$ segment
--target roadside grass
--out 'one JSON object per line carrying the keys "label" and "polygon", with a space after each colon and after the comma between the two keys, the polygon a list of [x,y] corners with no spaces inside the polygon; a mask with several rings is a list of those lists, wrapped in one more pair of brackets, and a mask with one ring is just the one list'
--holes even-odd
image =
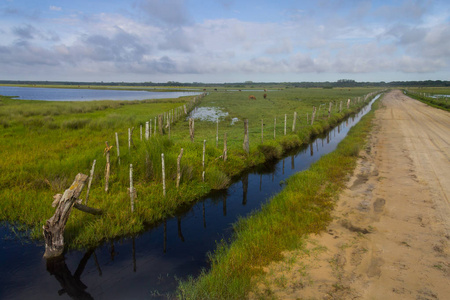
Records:
{"label": "roadside grass", "polygon": [[[344,103],[341,114],[337,109],[341,100],[345,103],[347,98],[356,99],[376,89],[293,89],[270,92],[265,100],[262,92],[212,92],[200,102],[199,107],[216,106],[229,114],[219,121],[219,144],[216,148],[216,121],[195,121],[195,141],[190,142],[187,117],[171,125],[170,140],[167,127],[165,136],[153,135],[148,141],[140,139],[140,126],[161,114],[186,104],[189,111],[192,97],[152,101],[125,101],[57,102],[20,100],[0,96],[0,116],[3,121],[0,127],[0,139],[2,159],[0,163],[0,219],[30,228],[32,238],[42,238],[42,225],[55,211],[51,206],[52,196],[63,191],[69,187],[77,173],[89,174],[93,160],[97,160],[88,205],[106,211],[103,216],[91,216],[74,210],[66,226],[65,235],[66,246],[70,248],[94,246],[107,239],[141,232],[149,225],[157,223],[174,214],[181,205],[189,205],[212,190],[226,187],[232,178],[247,169],[279,156],[283,153],[308,141],[311,137],[324,131],[363,105],[354,100],[349,110]],[[105,141],[112,145],[111,156],[111,171],[108,194],[104,190],[105,183],[104,172],[106,163],[104,155]],[[134,215],[130,209],[130,200],[127,193],[130,163],[134,170],[134,183],[137,194]],[[312,105],[319,106],[334,100],[332,116],[327,118],[328,105],[322,105],[316,116],[314,126],[306,125],[306,112],[311,119]],[[243,134],[243,118],[249,119],[250,151],[249,155],[242,150]],[[176,159],[183,147],[181,186],[176,190]],[[162,186],[161,153],[165,154],[167,196],[163,197]],[[202,182],[202,156],[203,140],[207,140],[206,147],[206,181]],[[228,159],[226,163],[220,158],[223,150],[223,136],[226,131],[228,142]],[[120,144],[120,165],[116,153],[115,132],[118,133]],[[133,145],[128,149],[128,130],[134,126]],[[292,132],[293,111],[298,113],[296,130]],[[264,131],[264,143],[261,143],[261,119],[266,119]],[[277,117],[276,138],[273,138],[274,117]],[[287,132],[284,136],[284,118],[287,114]],[[249,93],[256,95],[256,100],[248,100]],[[231,125],[234,117],[240,120]],[[84,200],[86,190],[79,197]]]}
{"label": "roadside grass", "polygon": [[286,250],[302,249],[304,245],[304,239],[307,235],[324,230],[331,219],[330,213],[340,192],[344,186],[348,176],[355,168],[359,150],[363,148],[367,136],[371,129],[374,112],[370,111],[356,126],[351,129],[347,136],[338,146],[334,152],[324,156],[307,170],[292,176],[286,181],[287,185],[282,192],[275,196],[259,211],[255,212],[249,217],[238,221],[234,226],[234,234],[230,241],[222,241],[217,245],[217,249],[209,256],[211,267],[208,271],[203,271],[199,277],[180,282],[178,289],[178,298],[183,299],[244,299],[255,285],[258,275],[263,273],[262,268],[272,261],[282,259],[282,252]]}
{"label": "roadside grass", "polygon": [[[450,100],[448,95],[450,95],[450,88],[411,88],[403,91],[407,94],[406,95],[412,98],[420,101],[424,103],[433,107],[442,109],[450,112]],[[447,97],[433,97],[436,95],[447,95]]]}

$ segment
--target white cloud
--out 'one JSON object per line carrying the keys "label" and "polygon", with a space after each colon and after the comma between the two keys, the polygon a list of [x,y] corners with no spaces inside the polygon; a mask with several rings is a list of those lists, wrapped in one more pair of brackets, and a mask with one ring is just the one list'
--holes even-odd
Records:
{"label": "white cloud", "polygon": [[60,11],[63,9],[61,7],[55,6],[51,6],[48,8],[52,11]]}

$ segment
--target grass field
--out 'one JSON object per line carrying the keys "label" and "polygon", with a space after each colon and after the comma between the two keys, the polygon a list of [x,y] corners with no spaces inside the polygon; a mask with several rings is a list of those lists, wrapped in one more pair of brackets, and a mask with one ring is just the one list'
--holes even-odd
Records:
{"label": "grass field", "polygon": [[[166,127],[164,136],[154,135],[148,140],[140,140],[140,126],[161,114],[192,103],[192,97],[151,101],[122,101],[54,102],[18,100],[0,96],[0,142],[1,146],[0,177],[0,219],[10,222],[21,228],[29,228],[31,237],[42,238],[42,224],[55,212],[51,206],[53,194],[61,193],[70,186],[77,173],[89,174],[93,160],[97,161],[93,182],[89,198],[89,206],[102,209],[106,212],[103,216],[93,216],[74,210],[66,226],[65,240],[68,247],[84,247],[96,245],[106,239],[140,232],[149,224],[155,223],[172,214],[182,205],[191,203],[212,189],[219,189],[228,185],[232,177],[250,167],[281,156],[283,152],[307,142],[311,136],[324,131],[362,105],[363,96],[376,90],[371,89],[286,89],[266,92],[266,99],[261,91],[231,92],[208,90],[209,94],[198,103],[198,107],[213,107],[229,114],[219,119],[219,140],[216,148],[216,138],[217,122],[195,120],[195,140],[191,143],[188,132],[188,122],[185,116],[170,126],[170,138]],[[105,140],[112,146],[110,188],[108,192],[104,192]],[[135,213],[131,213],[128,193],[130,163],[134,168],[134,184],[137,194]],[[243,151],[243,118],[249,121],[250,154]],[[179,190],[175,186],[177,157],[182,147],[185,151],[181,163],[182,176]],[[165,153],[167,195],[163,197],[162,186],[161,153]],[[206,181],[202,182],[202,141],[206,139]],[[223,136],[226,131],[228,139],[228,161],[219,160],[223,150]],[[306,113],[310,121],[313,106],[320,107],[313,126],[306,124]],[[116,156],[115,131],[120,136],[120,165]],[[128,149],[127,131],[135,126],[132,148]],[[295,111],[298,115],[295,131],[291,132]],[[261,144],[261,119],[264,123],[264,142]],[[331,118],[327,117],[330,100],[333,104]],[[285,114],[287,119],[287,134],[283,135]],[[350,109],[346,109],[346,101],[349,97],[352,101]],[[343,111],[339,113],[339,102],[343,100]],[[276,137],[274,140],[274,118],[276,118]],[[257,100],[249,100],[250,93],[255,96]]]}
{"label": "grass field", "polygon": [[[331,218],[330,214],[340,190],[344,187],[346,176],[354,170],[360,149],[364,149],[366,138],[371,129],[371,121],[374,115],[373,111],[367,115],[354,127],[350,131],[348,135],[338,146],[337,150],[323,157],[307,170],[296,174],[287,180],[287,184],[283,191],[271,199],[262,209],[251,216],[238,222],[234,226],[234,235],[230,242],[222,241],[210,257],[211,263],[211,269],[202,273],[198,278],[192,278],[180,284],[178,290],[178,299],[246,299],[263,267],[274,261],[282,258],[282,252],[286,250],[302,249],[304,239],[308,234],[315,233],[325,229]],[[257,295],[265,299],[271,299],[270,291],[258,291]]]}

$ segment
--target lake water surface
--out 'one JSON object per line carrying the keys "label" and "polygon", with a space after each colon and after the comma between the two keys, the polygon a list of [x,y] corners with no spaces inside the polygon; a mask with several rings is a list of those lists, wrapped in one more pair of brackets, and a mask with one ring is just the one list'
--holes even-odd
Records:
{"label": "lake water surface", "polygon": [[55,88],[20,87],[10,86],[0,86],[0,95],[7,96],[17,96],[18,99],[54,101],[83,101],[106,100],[140,100],[153,99],[176,98],[184,96],[198,95],[202,93],[198,92],[161,92],[149,91],[127,90],[95,89],[77,89]]}

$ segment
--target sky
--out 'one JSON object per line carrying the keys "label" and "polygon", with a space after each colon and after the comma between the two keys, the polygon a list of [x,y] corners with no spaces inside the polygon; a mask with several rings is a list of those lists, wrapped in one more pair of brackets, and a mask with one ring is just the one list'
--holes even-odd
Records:
{"label": "sky", "polygon": [[75,0],[0,0],[0,80],[98,81],[111,82],[164,82],[168,81],[218,83],[251,81],[258,82],[297,82],[308,81],[319,82],[346,79],[360,81],[373,81],[450,80],[450,4],[449,0],[375,1],[361,1],[339,0],[334,1],[254,0]]}

